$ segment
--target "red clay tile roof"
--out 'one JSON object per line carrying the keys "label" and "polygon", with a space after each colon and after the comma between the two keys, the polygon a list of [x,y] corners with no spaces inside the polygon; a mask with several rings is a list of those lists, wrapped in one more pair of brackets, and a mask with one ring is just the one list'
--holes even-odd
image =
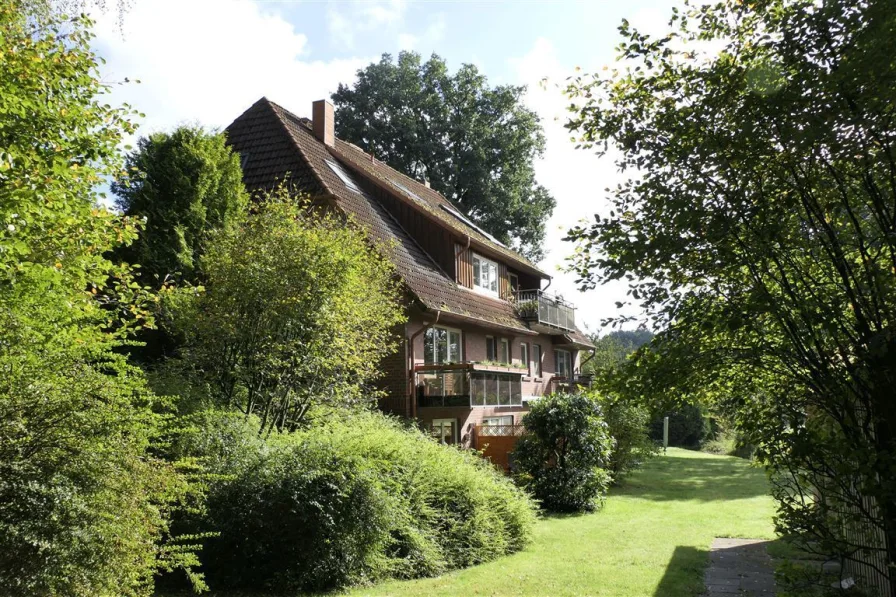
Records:
{"label": "red clay tile roof", "polygon": [[[439,201],[447,203],[439,194],[383,165],[352,145],[337,140],[336,147],[330,149],[313,136],[309,120],[300,118],[263,97],[227,127],[228,142],[242,157],[245,184],[253,191],[268,189],[283,181],[313,196],[325,195],[333,198],[337,206],[361,225],[371,240],[384,249],[406,287],[426,309],[443,312],[448,317],[462,318],[490,326],[497,326],[531,334],[527,326],[517,317],[512,305],[506,301],[483,296],[460,286],[438,266],[367,189],[373,182],[370,178],[397,182],[425,201],[418,201],[397,187],[392,194],[431,212],[453,229],[457,228],[447,211],[442,217]],[[326,162],[349,165],[348,172],[358,191],[350,189]],[[539,272],[534,265],[508,249],[496,245],[492,249],[500,254],[513,253],[515,261]],[[477,242],[490,243],[480,232],[461,232]]]}

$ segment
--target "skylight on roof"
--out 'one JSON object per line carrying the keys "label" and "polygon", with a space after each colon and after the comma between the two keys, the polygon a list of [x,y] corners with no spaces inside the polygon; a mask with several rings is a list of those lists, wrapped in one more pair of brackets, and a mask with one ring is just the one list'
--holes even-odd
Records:
{"label": "skylight on roof", "polygon": [[442,209],[450,213],[465,224],[499,245],[506,248],[506,246],[492,235],[487,232],[474,223],[459,211],[452,206],[445,204],[440,204]]}
{"label": "skylight on roof", "polygon": [[425,203],[423,199],[404,185],[400,183],[390,179],[390,182],[396,187],[411,197],[415,200],[421,203]]}
{"label": "skylight on roof", "polygon": [[357,193],[361,193],[360,189],[348,173],[338,164],[329,160],[325,160],[326,163],[333,172],[337,175],[347,188]]}

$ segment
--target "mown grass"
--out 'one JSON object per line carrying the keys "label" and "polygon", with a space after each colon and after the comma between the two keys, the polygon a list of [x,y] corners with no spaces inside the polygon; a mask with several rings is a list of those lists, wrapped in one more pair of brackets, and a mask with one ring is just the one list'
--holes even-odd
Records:
{"label": "mown grass", "polygon": [[703,590],[703,571],[708,562],[708,549],[714,537],[774,538],[772,523],[773,506],[764,473],[738,458],[670,448],[667,455],[657,457],[612,492],[602,512],[575,516],[547,516],[537,523],[533,545],[519,554],[435,578],[392,582],[357,589],[346,594],[356,596],[464,595],[519,596],[603,595],[617,597],[695,597]]}

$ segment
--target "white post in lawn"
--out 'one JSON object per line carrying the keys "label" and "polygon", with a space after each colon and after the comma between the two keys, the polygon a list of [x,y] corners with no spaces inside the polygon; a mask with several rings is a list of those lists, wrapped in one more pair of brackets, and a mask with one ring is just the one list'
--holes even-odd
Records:
{"label": "white post in lawn", "polygon": [[669,432],[669,416],[665,416],[663,424],[663,443],[664,455],[668,446]]}

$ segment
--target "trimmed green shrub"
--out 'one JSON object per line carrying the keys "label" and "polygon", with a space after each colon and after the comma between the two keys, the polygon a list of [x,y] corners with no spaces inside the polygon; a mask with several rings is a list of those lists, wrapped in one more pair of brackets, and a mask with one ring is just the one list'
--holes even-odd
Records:
{"label": "trimmed green shrub", "polygon": [[[212,482],[204,519],[195,523],[219,536],[208,539],[201,555],[211,588],[265,588],[278,591],[320,591],[387,578],[409,578],[441,574],[452,569],[477,564],[520,550],[528,543],[535,516],[533,502],[493,467],[473,453],[438,444],[417,429],[407,428],[381,414],[364,413],[319,423],[306,430],[290,434],[276,434],[265,442],[247,441],[239,426],[257,430],[257,421],[214,413],[195,416],[196,436],[181,444],[184,453],[226,463],[232,473]],[[228,438],[236,438],[248,455],[236,456],[228,452]]]}
{"label": "trimmed green shrub", "polygon": [[653,456],[658,452],[659,444],[649,436],[650,414],[646,407],[620,397],[608,396],[596,398],[602,407],[604,417],[613,441],[613,446],[608,468],[613,475],[613,480],[618,483],[624,475],[638,467],[644,460]]}
{"label": "trimmed green shrub", "polygon": [[522,421],[528,431],[518,442],[513,454],[518,470],[517,479],[541,504],[544,509],[557,512],[592,511],[600,504],[612,479],[607,467],[610,461],[612,440],[600,406],[595,398],[578,394],[553,394],[536,401]]}

